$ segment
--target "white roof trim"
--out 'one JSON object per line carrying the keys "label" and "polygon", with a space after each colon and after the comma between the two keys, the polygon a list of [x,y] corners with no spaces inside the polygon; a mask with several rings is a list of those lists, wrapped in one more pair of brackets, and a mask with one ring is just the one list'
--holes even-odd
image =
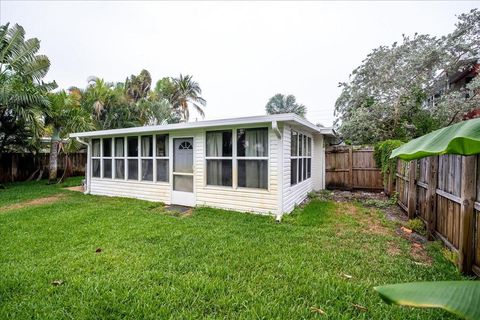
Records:
{"label": "white roof trim", "polygon": [[193,122],[161,125],[136,127],[117,129],[93,131],[74,133],[70,134],[71,138],[111,136],[117,135],[143,133],[160,132],[188,129],[215,127],[223,126],[248,124],[263,123],[269,123],[273,121],[284,122],[293,122],[308,128],[313,131],[321,134],[330,135],[334,135],[332,128],[320,127],[315,125],[303,118],[295,114],[289,113],[287,114],[282,114],[258,116],[244,117],[224,119]]}

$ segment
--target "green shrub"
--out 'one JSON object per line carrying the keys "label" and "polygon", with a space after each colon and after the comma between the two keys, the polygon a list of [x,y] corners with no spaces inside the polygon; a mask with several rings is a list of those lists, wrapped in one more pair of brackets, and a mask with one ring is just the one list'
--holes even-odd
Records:
{"label": "green shrub", "polygon": [[416,219],[409,220],[406,224],[406,227],[412,230],[421,235],[426,235],[425,225],[424,225],[423,221],[418,218],[414,218]]}
{"label": "green shrub", "polygon": [[[389,173],[396,172],[397,166],[397,159],[390,159],[391,152],[395,149],[401,146],[403,142],[399,140],[386,140],[375,144],[373,156],[377,166],[381,169],[381,172],[383,176],[384,182],[385,186]],[[396,175],[393,175],[394,180]]]}

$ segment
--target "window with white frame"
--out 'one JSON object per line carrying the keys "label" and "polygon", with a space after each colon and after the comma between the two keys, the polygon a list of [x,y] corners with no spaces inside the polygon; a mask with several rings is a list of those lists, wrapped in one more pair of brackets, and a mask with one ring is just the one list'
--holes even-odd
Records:
{"label": "window with white frame", "polygon": [[130,180],[138,180],[139,154],[139,150],[138,145],[139,137],[137,136],[131,136],[127,137],[127,179]]}
{"label": "window with white frame", "polygon": [[249,128],[245,129],[237,129],[237,162],[238,184],[239,187],[268,189],[268,128]]}
{"label": "window with white frame", "polygon": [[153,138],[152,134],[147,136],[141,136],[140,143],[141,141],[141,148],[140,153],[141,157],[141,181],[153,181]]}
{"label": "window with white frame", "polygon": [[303,134],[301,134],[291,129],[291,185],[294,185],[307,179],[311,178],[311,164],[312,146],[312,142],[311,138]]}
{"label": "window with white frame", "polygon": [[92,139],[92,177],[99,178],[100,178],[101,174],[101,144],[100,139]]}
{"label": "window with white frame", "polygon": [[113,161],[112,154],[112,139],[110,138],[103,138],[102,141],[102,162],[103,168],[102,173],[102,177],[107,179],[111,179],[112,177],[112,159]]}
{"label": "window with white frame", "polygon": [[169,136],[166,134],[161,134],[156,136],[156,145],[155,149],[156,167],[156,182],[169,182]]}
{"label": "window with white frame", "polygon": [[125,138],[123,137],[115,137],[114,140],[114,179],[119,179],[121,180],[125,179]]}
{"label": "window with white frame", "polygon": [[206,161],[207,185],[226,186],[232,186],[232,166],[233,162],[232,151],[232,130],[225,130],[223,131],[210,131],[206,132]]}

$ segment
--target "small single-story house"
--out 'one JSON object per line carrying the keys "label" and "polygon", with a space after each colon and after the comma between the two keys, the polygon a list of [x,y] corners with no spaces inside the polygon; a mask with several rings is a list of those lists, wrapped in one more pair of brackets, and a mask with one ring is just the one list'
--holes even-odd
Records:
{"label": "small single-story house", "polygon": [[310,191],[323,189],[325,185],[325,137],[333,136],[333,129],[317,126],[294,114],[280,114],[216,120],[75,133],[70,136],[87,145],[88,153],[86,176],[86,193],[99,195],[129,197],[187,206],[208,206],[250,212],[272,214],[280,218],[282,214],[291,212],[296,204],[302,202]]}

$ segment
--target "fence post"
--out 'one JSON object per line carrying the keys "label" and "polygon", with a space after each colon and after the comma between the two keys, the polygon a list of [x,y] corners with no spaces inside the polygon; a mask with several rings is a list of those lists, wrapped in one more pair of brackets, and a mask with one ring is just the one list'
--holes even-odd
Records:
{"label": "fence post", "polygon": [[428,183],[426,194],[426,224],[427,234],[428,240],[434,240],[433,233],[435,228],[437,212],[436,211],[436,193],[438,177],[438,162],[439,160],[438,156],[432,156],[427,159],[427,170],[426,174],[427,178],[427,185]]}
{"label": "fence post", "polygon": [[476,196],[476,156],[462,156],[462,173],[461,196],[460,227],[459,259],[459,268],[462,273],[471,273],[474,254],[473,238],[474,230],[474,204]]}
{"label": "fence post", "polygon": [[349,146],[349,152],[348,156],[349,160],[349,186],[352,190],[354,189],[353,180],[353,146]]}
{"label": "fence post", "polygon": [[409,170],[408,175],[409,179],[408,184],[408,200],[407,204],[408,212],[408,218],[411,219],[415,218],[416,208],[416,185],[415,181],[416,177],[417,162],[416,160],[412,160],[409,164]]}

